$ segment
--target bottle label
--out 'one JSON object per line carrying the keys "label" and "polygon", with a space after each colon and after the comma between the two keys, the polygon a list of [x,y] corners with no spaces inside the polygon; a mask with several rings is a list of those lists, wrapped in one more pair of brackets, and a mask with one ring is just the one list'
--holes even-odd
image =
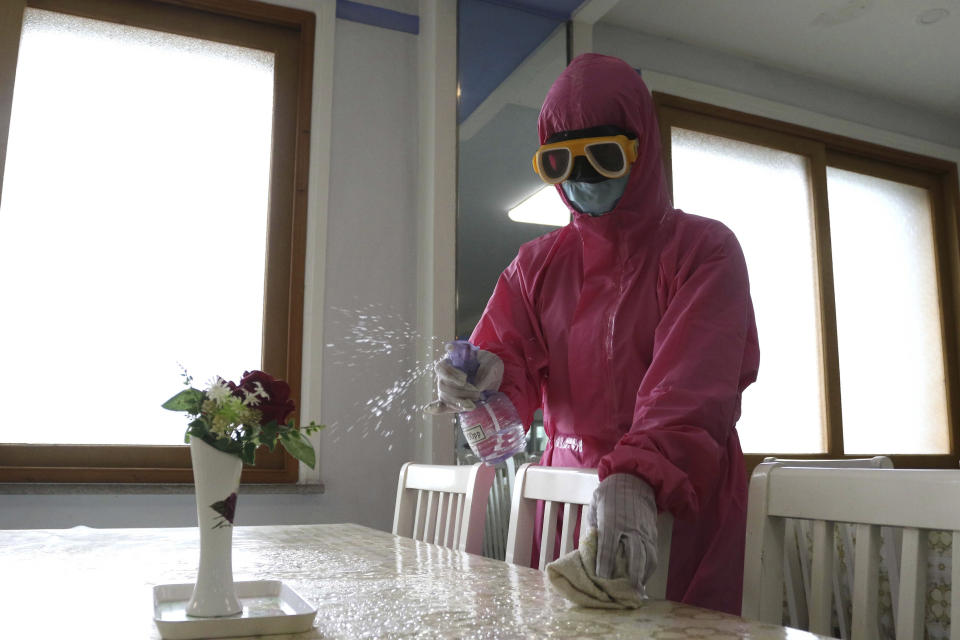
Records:
{"label": "bottle label", "polygon": [[488,438],[484,432],[481,424],[477,424],[471,427],[463,429],[463,432],[469,444],[474,445],[484,441]]}

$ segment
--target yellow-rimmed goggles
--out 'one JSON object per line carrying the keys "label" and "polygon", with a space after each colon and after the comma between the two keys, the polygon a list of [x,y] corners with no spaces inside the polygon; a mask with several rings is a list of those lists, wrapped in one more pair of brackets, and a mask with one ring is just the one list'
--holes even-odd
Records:
{"label": "yellow-rimmed goggles", "polygon": [[606,178],[619,178],[627,173],[632,163],[637,160],[638,142],[624,135],[607,136],[573,139],[541,145],[533,157],[534,170],[544,182],[551,184],[559,183],[567,179],[573,170],[575,159],[582,155],[600,175]]}

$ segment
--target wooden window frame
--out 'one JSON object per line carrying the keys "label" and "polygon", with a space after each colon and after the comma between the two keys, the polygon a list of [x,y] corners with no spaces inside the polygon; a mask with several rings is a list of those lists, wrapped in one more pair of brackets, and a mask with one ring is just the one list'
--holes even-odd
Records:
{"label": "wooden window frame", "polygon": [[[864,457],[868,455],[888,455],[897,468],[957,468],[960,461],[960,342],[957,335],[960,316],[960,193],[957,164],[810,128],[670,95],[654,92],[667,179],[672,194],[671,130],[673,126],[801,154],[810,159],[818,296],[820,303],[820,337],[824,377],[824,405],[822,409],[826,431],[827,452],[817,454],[789,454],[773,452],[765,454],[744,454],[748,473],[767,456],[787,458],[827,459]],[[843,444],[838,348],[826,184],[827,166],[851,170],[924,188],[930,193],[936,270],[940,299],[940,313],[945,374],[949,448],[949,454],[911,455],[876,452],[869,454],[845,454]]]}
{"label": "wooden window frame", "polygon": [[[0,9],[0,180],[2,184],[23,12],[26,6],[271,51],[276,55],[273,128],[261,368],[289,382],[292,399],[300,406],[310,123],[312,97],[315,13],[246,0],[7,0]],[[193,481],[189,450],[187,446],[83,445],[42,445],[0,444],[0,482],[109,483],[189,483]],[[248,483],[290,483],[298,481],[299,462],[280,448],[271,453],[264,447],[257,453],[257,466],[245,466],[240,481]]]}

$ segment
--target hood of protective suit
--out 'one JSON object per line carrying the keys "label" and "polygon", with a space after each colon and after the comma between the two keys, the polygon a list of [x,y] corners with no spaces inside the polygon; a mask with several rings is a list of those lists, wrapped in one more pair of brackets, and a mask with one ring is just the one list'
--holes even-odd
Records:
{"label": "hood of protective suit", "polygon": [[629,180],[623,195],[613,210],[604,217],[629,218],[613,223],[593,218],[577,211],[566,198],[560,185],[555,186],[574,215],[575,224],[607,225],[628,223],[646,228],[656,225],[671,208],[661,158],[660,136],[651,95],[637,71],[618,58],[589,53],[576,57],[553,84],[546,97],[539,116],[538,129],[541,145],[555,133],[612,124],[634,133],[638,139],[638,157],[631,170]]}

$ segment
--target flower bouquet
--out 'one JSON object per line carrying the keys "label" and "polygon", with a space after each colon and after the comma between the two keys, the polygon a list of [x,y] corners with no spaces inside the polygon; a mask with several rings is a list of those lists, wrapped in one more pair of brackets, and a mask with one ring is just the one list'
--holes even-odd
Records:
{"label": "flower bouquet", "polygon": [[216,449],[238,457],[246,464],[255,465],[255,452],[260,445],[265,445],[272,452],[278,443],[289,453],[313,469],[316,463],[315,452],[306,436],[325,427],[312,422],[298,429],[288,417],[295,409],[288,384],[262,371],[254,370],[243,374],[239,385],[216,376],[203,391],[192,387],[192,377],[183,372],[187,388],[163,403],[162,407],[172,411],[184,411],[193,418],[186,429],[185,442],[189,444],[191,436],[199,438]]}
{"label": "flower bouquet", "polygon": [[196,584],[185,610],[188,616],[206,618],[238,615],[243,609],[237,596],[232,574],[232,534],[242,463],[255,464],[256,449],[263,444],[273,451],[278,444],[296,458],[312,468],[316,465],[316,453],[306,436],[324,427],[313,422],[298,429],[289,416],[295,409],[288,384],[262,371],[244,372],[239,384],[215,377],[203,391],[192,387],[192,377],[184,371],[186,388],[162,404],[164,409],[187,412],[191,419],[186,429],[185,442],[190,444],[196,494],[198,522],[200,533],[200,560]]}

